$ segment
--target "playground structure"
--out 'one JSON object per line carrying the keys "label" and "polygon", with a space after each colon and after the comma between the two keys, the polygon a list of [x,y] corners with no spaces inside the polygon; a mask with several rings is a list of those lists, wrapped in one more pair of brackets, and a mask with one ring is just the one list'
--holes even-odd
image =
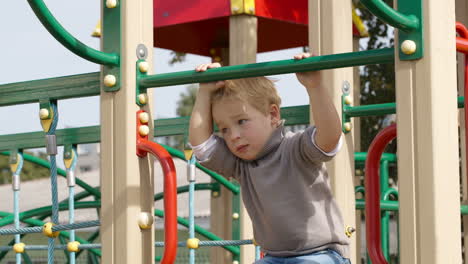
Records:
{"label": "playground structure", "polygon": [[[231,66],[210,70],[204,73],[184,72],[150,75],[151,71],[153,29],[147,22],[152,18],[152,1],[102,1],[103,25],[102,51],[89,50],[60,28],[41,0],[28,0],[39,18],[59,41],[82,57],[103,65],[101,73],[96,73],[0,86],[0,106],[40,101],[41,117],[48,140],[48,152],[51,158],[51,176],[53,189],[56,172],[54,145],[66,145],[67,175],[73,179],[74,144],[101,142],[101,188],[100,192],[75,179],[89,194],[100,198],[101,203],[86,204],[73,202],[73,180],[69,181],[70,205],[61,204],[53,197],[52,223],[58,224],[57,210],[68,208],[72,215],[73,206],[101,207],[101,220],[84,223],[73,223],[73,217],[68,225],[47,225],[43,227],[19,228],[20,219],[30,225],[43,225],[42,220],[19,214],[19,208],[13,214],[1,213],[1,222],[15,223],[15,228],[0,230],[0,234],[18,234],[14,242],[4,250],[14,250],[19,258],[33,248],[21,244],[19,233],[43,232],[50,237],[48,249],[53,259],[53,245],[58,231],[70,230],[68,245],[56,246],[69,250],[72,259],[79,249],[102,249],[101,263],[152,263],[154,259],[154,243],[153,212],[153,165],[146,152],[156,154],[165,169],[166,233],[162,263],[173,263],[178,240],[174,237],[176,189],[171,180],[171,160],[165,150],[149,141],[151,135],[184,134],[187,119],[172,120],[179,130],[165,131],[171,121],[152,122],[149,100],[152,88],[173,85],[313,70],[334,69],[324,72],[325,84],[329,88],[337,107],[342,109],[343,129],[346,134],[346,143],[340,153],[328,166],[334,192],[348,226],[356,227],[356,208],[363,209],[363,202],[355,199],[353,182],[355,143],[352,118],[372,114],[398,113],[396,125],[383,132],[387,140],[398,130],[399,203],[381,199],[376,178],[368,173],[377,171],[385,141],[375,140],[381,148],[366,161],[366,189],[366,206],[368,251],[373,263],[386,263],[385,257],[381,250],[379,220],[381,210],[399,210],[400,244],[400,263],[461,263],[462,257],[460,211],[464,214],[468,211],[465,206],[460,206],[459,187],[458,137],[455,48],[463,52],[467,51],[466,31],[460,23],[456,27],[460,36],[455,43],[455,3],[432,0],[397,1],[398,11],[393,10],[379,0],[362,0],[368,9],[395,28],[395,49],[352,52],[351,21],[351,2],[309,0],[309,46],[319,56],[301,61],[290,60],[253,64],[257,52],[256,45],[245,46],[246,43],[256,43],[256,34],[251,33],[258,19],[245,11],[230,17],[232,40],[229,47],[229,61]],[[395,62],[397,95],[396,104],[365,106],[351,106],[352,101],[359,102],[352,66]],[[67,129],[55,132],[58,112],[55,101],[67,98],[94,95],[101,93],[101,125],[99,137],[97,128]],[[0,137],[1,150],[20,150],[10,152],[14,175],[14,189],[17,196],[22,158],[21,149],[43,146],[43,133]],[[252,235],[245,212],[239,207],[236,221],[232,221],[232,211],[228,210],[222,215],[213,215],[224,226],[229,222],[241,230],[238,239],[251,239]],[[74,237],[73,229],[97,225],[101,227],[101,246]],[[226,194],[214,201],[220,207],[240,206],[236,186],[219,177],[219,181],[235,195],[235,200]],[[236,248],[238,253],[231,255],[231,259],[221,256],[212,263],[232,262],[251,263],[254,250]],[[306,107],[283,109],[283,115],[291,123],[307,123],[309,117],[303,114]],[[11,88],[27,85],[38,92],[28,97]],[[184,244],[191,248],[191,254],[204,243],[191,240]],[[355,235],[350,232],[354,264],[357,256]],[[468,8],[463,1],[457,1],[457,12],[468,12]],[[464,122],[460,122],[461,144],[465,147]],[[462,150],[463,172],[466,176],[466,152]],[[465,175],[462,179],[465,201],[467,184]],[[44,85],[58,90],[53,94],[47,93]],[[458,16],[462,22],[467,22],[465,14]],[[90,82],[86,89],[75,89]],[[193,180],[188,188],[193,191],[195,187]],[[190,167],[196,165],[192,159],[188,161]],[[291,118],[299,111],[298,120]],[[458,105],[465,105],[461,97]],[[352,230],[343,227],[343,232]],[[75,238],[83,243],[74,243]],[[90,131],[93,136],[85,137]]]}

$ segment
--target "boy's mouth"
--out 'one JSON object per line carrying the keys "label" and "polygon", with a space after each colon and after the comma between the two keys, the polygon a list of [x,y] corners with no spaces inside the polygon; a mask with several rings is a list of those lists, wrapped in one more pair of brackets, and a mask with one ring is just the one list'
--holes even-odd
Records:
{"label": "boy's mouth", "polygon": [[248,144],[244,144],[246,145],[241,145],[236,148],[236,151],[239,152],[245,152],[248,146]]}

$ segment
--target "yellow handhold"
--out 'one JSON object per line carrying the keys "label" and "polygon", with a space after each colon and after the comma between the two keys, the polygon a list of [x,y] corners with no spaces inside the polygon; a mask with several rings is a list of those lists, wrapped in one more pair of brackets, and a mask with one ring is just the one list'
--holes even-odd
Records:
{"label": "yellow handhold", "polygon": [[15,253],[24,253],[25,249],[25,244],[23,243],[17,243],[13,245],[13,249]]}
{"label": "yellow handhold", "polygon": [[101,37],[101,21],[99,20],[94,30],[91,35],[93,37]]}
{"label": "yellow handhold", "polygon": [[190,238],[188,239],[187,240],[187,247],[191,249],[198,249],[199,247],[199,241],[201,241],[197,238]]}
{"label": "yellow handhold", "polygon": [[255,15],[255,0],[231,0],[231,13],[236,15],[240,14],[244,14]]}
{"label": "yellow handhold", "polygon": [[56,238],[59,234],[60,233],[59,231],[53,232],[52,230],[52,226],[53,228],[54,224],[50,222],[49,222],[45,224],[44,223],[43,230],[43,234],[47,236],[48,237],[52,238]]}
{"label": "yellow handhold", "polygon": [[67,250],[70,252],[78,252],[79,250],[79,248],[80,242],[76,241],[71,241],[73,242],[68,242],[67,246]]}
{"label": "yellow handhold", "polygon": [[188,160],[190,160],[193,154],[193,150],[191,149],[188,149],[184,150],[185,159]]}

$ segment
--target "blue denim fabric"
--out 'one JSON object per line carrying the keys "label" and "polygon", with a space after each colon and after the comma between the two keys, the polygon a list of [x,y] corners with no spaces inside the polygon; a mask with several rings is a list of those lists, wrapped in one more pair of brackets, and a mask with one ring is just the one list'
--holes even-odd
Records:
{"label": "blue denim fabric", "polygon": [[275,257],[267,255],[264,258],[257,261],[253,264],[351,264],[350,260],[344,258],[334,250],[327,249],[327,250],[320,251],[305,255],[296,256],[292,257]]}

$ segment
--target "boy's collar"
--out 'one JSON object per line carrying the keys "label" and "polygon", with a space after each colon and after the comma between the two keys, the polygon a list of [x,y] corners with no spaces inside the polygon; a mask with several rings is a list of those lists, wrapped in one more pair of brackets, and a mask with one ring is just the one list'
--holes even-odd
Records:
{"label": "boy's collar", "polygon": [[265,144],[264,148],[259,153],[255,159],[256,160],[257,160],[262,158],[273,151],[278,147],[282,140],[284,135],[284,132],[283,134],[285,120],[281,120],[279,123],[278,127],[274,130],[270,137]]}

